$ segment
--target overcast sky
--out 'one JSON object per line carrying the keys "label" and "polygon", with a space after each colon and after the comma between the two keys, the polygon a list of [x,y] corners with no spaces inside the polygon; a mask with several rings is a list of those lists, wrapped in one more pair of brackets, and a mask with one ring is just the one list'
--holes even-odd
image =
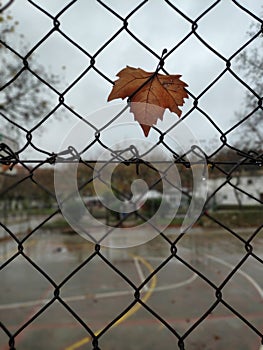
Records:
{"label": "overcast sky", "polygon": [[[128,19],[128,29],[159,56],[164,48],[171,50],[191,31],[191,24],[164,1],[160,0],[150,0]],[[95,0],[79,0],[59,17],[60,29],[92,56],[122,27],[123,22]],[[253,19],[230,0],[222,0],[211,11],[198,22],[197,32],[205,41],[226,58],[231,57],[248,39],[247,31]],[[202,44],[195,36],[191,36],[165,60],[165,69],[171,74],[181,74],[191,93],[197,96],[225,69],[225,63]],[[32,68],[38,61],[51,72],[57,73],[62,77],[56,88],[62,92],[89,66],[89,58],[65,39],[61,34],[54,32],[32,55]],[[116,74],[127,65],[141,68],[147,71],[154,71],[159,60],[135,41],[125,30],[96,57],[96,67],[112,81],[116,79]],[[107,103],[107,98],[113,86],[92,69],[65,96],[66,103],[96,126],[106,124],[105,114],[92,113],[106,106],[121,103],[124,107],[126,102],[119,100]],[[235,122],[235,112],[241,109],[245,88],[227,72],[199,101],[199,107],[203,109],[223,131],[227,131]],[[53,28],[53,20],[25,0],[15,0],[9,10],[15,20],[19,22],[15,33],[23,34],[25,42],[30,49]],[[60,116],[59,121],[53,120],[48,121],[42,133],[34,134],[34,142],[48,151],[57,151],[64,136],[77,120],[69,113],[63,113],[59,111],[55,117]],[[200,140],[212,139],[216,146],[220,145],[219,135],[207,120],[199,112],[195,111],[187,117],[187,124]],[[215,1],[209,0],[171,0],[172,4],[190,18],[194,20]],[[122,17],[126,17],[141,1],[131,0],[109,0],[104,2]],[[69,2],[64,0],[34,0],[37,4],[53,16],[57,15]],[[254,0],[239,0],[240,4],[259,16],[262,1]],[[177,119],[176,114],[168,114],[164,121],[157,124],[163,130],[175,123]],[[182,108],[184,115],[194,105],[191,97]],[[232,62],[232,69],[243,77],[242,72],[237,70],[237,62],[234,58]],[[24,54],[18,40],[11,43]],[[50,98],[54,106],[57,102],[57,96],[51,94]],[[126,117],[128,122],[133,120],[133,116]],[[139,125],[137,133],[141,133]],[[119,133],[116,138],[120,138]]]}

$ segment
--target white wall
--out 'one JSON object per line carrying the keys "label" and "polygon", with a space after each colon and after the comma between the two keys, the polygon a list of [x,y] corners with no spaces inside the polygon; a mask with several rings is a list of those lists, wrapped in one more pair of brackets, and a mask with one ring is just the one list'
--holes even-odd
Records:
{"label": "white wall", "polygon": [[[237,195],[242,205],[260,205],[260,202],[257,201],[245,194],[240,191],[235,189],[234,186],[236,186],[240,189],[251,195],[259,200],[263,200],[263,175],[261,174],[259,175],[247,176],[233,177],[215,194],[214,203],[212,198],[211,201],[211,205],[214,204],[218,205],[222,204],[231,205],[235,205],[239,204],[238,202]],[[225,176],[224,178],[208,179],[208,190],[210,194],[220,187],[223,183],[227,182]]]}

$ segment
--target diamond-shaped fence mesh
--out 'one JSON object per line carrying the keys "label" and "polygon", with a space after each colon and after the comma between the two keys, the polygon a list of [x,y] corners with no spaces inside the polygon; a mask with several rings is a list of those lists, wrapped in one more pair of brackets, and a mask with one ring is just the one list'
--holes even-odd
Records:
{"label": "diamond-shaped fence mesh", "polygon": [[[263,273],[262,170],[262,95],[258,43],[262,38],[262,20],[249,1],[205,1],[198,4],[194,1],[52,1],[2,1],[0,11],[1,30],[0,145],[0,227],[1,291],[0,308],[1,320],[0,349],[6,349],[155,349],[263,349]],[[153,72],[147,82],[152,82],[158,73],[169,75],[178,69],[187,85],[188,98],[180,118],[165,114],[163,121],[152,126],[147,139],[129,111],[134,96],[144,88],[146,82],[119,104],[104,104],[120,70],[131,65]],[[240,64],[249,51],[256,60],[246,60],[242,71]],[[255,31],[246,38],[244,34],[251,22]],[[232,104],[238,100],[235,118]],[[245,107],[241,100],[246,96],[249,101]]]}

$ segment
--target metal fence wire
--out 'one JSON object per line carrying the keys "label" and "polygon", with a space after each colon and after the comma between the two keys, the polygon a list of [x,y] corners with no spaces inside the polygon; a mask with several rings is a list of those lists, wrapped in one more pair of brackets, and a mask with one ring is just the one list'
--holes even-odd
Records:
{"label": "metal fence wire", "polygon": [[[262,237],[262,212],[263,198],[252,193],[247,186],[242,185],[242,174],[253,171],[258,174],[263,163],[262,149],[253,146],[245,148],[229,142],[229,136],[237,133],[241,126],[253,118],[256,113],[262,113],[262,99],[245,78],[232,68],[233,61],[252,46],[255,40],[262,35],[262,19],[239,1],[229,1],[235,10],[257,23],[261,28],[230,56],[226,57],[204,39],[198,30],[202,25],[202,21],[220,6],[222,1],[211,1],[195,19],[191,18],[171,1],[159,1],[172,15],[184,21],[188,28],[184,36],[170,49],[160,54],[130,26],[131,21],[145,8],[150,11],[153,1],[136,2],[125,17],[111,2],[95,1],[103,13],[107,12],[119,23],[118,29],[109,38],[105,36],[103,43],[91,54],[82,45],[62,29],[64,16],[74,10],[80,0],[68,1],[56,15],[46,10],[43,2],[29,0],[24,3],[33,8],[37,16],[48,19],[52,24],[51,29],[36,41],[33,47],[22,55],[1,35],[0,45],[20,61],[20,68],[0,88],[1,93],[7,91],[25,73],[29,74],[56,97],[56,104],[30,128],[20,119],[12,119],[8,110],[0,109],[2,124],[12,126],[20,132],[18,148],[2,139],[0,145],[0,162],[5,168],[20,169],[20,177],[13,177],[15,181],[7,182],[7,176],[1,175],[1,195],[4,200],[19,188],[32,184],[31,190],[23,195],[34,201],[34,193],[44,193],[47,202],[55,203],[56,197],[53,187],[48,185],[44,178],[38,177],[39,171],[52,168],[56,164],[79,164],[91,175],[79,187],[80,191],[95,181],[104,182],[101,172],[115,165],[131,170],[138,177],[144,172],[148,176],[163,159],[145,160],[144,154],[133,145],[127,148],[113,149],[104,142],[102,134],[123,116],[121,112],[97,127],[92,119],[87,121],[93,133],[82,153],[71,147],[57,152],[34,141],[40,129],[44,135],[51,126],[48,122],[57,117],[57,112],[63,107],[69,119],[82,121],[86,118],[67,103],[67,98],[77,85],[90,75],[98,76],[101,84],[111,88],[115,80],[114,75],[109,76],[99,63],[99,59],[115,41],[120,40],[120,55],[123,50],[121,46],[127,38],[143,49],[143,55],[159,64],[160,73],[169,74],[165,64],[183,45],[193,38],[225,67],[197,96],[191,90],[191,85],[187,89],[192,106],[180,120],[185,120],[197,111],[217,134],[219,144],[211,151],[193,144],[183,153],[171,148],[166,138],[180,123],[165,131],[156,126],[151,129],[159,135],[151,150],[165,149],[172,157],[161,177],[165,177],[169,168],[176,167],[182,171],[181,176],[186,176],[196,164],[192,164],[187,157],[192,151],[202,155],[206,168],[215,185],[208,195],[196,220],[197,225],[180,231],[177,235],[171,235],[168,229],[161,230],[151,222],[150,226],[159,244],[166,246],[166,256],[161,256],[150,269],[137,258],[133,258],[140,264],[141,278],[137,283],[125,268],[125,263],[112,259],[108,251],[103,249],[103,240],[91,237],[91,252],[86,254],[76,266],[67,268],[65,263],[66,275],[61,278],[54,278],[52,272],[31,255],[30,242],[47,237],[39,234],[62,211],[59,206],[54,206],[37,223],[21,234],[16,230],[17,224],[11,207],[0,207],[8,216],[1,215],[1,228],[4,233],[1,244],[8,247],[7,253],[2,251],[1,288],[5,294],[1,296],[2,332],[1,339],[5,341],[1,349],[39,349],[43,346],[58,349],[64,345],[50,339],[50,333],[31,344],[23,345],[23,336],[37,321],[43,319],[58,303],[78,325],[82,332],[70,335],[70,328],[64,332],[69,344],[76,343],[67,349],[87,348],[98,349],[118,348],[119,338],[112,333],[137,309],[145,312],[159,324],[159,330],[165,330],[166,337],[158,334],[156,344],[146,341],[156,336],[145,326],[135,334],[136,344],[129,348],[217,349],[252,349],[243,338],[244,325],[253,339],[253,350],[263,345],[262,279],[250,276],[262,276],[263,266],[262,254],[259,250]],[[117,304],[111,319],[97,328],[83,316],[83,309],[74,306],[71,299],[63,295],[68,284],[95,261],[100,261],[128,287],[127,302],[121,309]],[[75,54],[84,56],[90,64],[61,92],[56,85],[31,64],[31,58],[54,34],[75,49]],[[201,107],[203,98],[228,74],[254,96],[252,108],[225,130]],[[49,293],[39,304],[35,304],[29,316],[19,319],[19,303],[13,303],[13,309],[4,308],[15,288],[19,298],[20,287],[15,284],[16,273],[9,289],[4,289],[7,272],[16,263],[26,262],[49,287]],[[185,285],[189,307],[198,312],[181,324],[165,314],[159,306],[166,303],[165,309],[172,309],[175,316],[180,308],[163,297],[155,304],[145,297],[149,291],[154,294],[154,282],[166,275],[169,268],[171,284],[175,275],[180,274],[179,264],[186,275],[192,274],[201,287],[191,288]],[[195,242],[191,249],[201,250],[190,257],[181,249],[186,241],[191,245],[195,231],[198,227],[205,230],[205,226],[212,227],[216,243],[218,229],[223,238],[225,251],[223,256],[216,258],[228,272],[223,274],[215,270],[211,274],[209,257],[202,254],[202,245],[213,244],[213,239],[201,240],[197,246]],[[230,221],[227,215],[229,208],[221,209],[221,217],[214,208],[216,195],[225,188],[229,188],[253,203],[261,217],[250,220],[254,212],[248,214],[241,202]],[[235,320],[239,333],[235,333],[235,340],[230,340],[227,329],[232,329],[226,315],[223,330],[218,337],[213,329],[207,328],[207,322],[220,308],[224,309],[231,320]],[[106,233],[108,237],[118,228],[131,224],[131,219],[147,223],[149,218],[145,212],[136,212],[117,217]],[[100,161],[98,168],[92,154],[92,148],[95,144],[101,152],[108,151],[111,157]],[[119,186],[122,179],[111,184],[120,200],[128,199],[126,190]],[[30,277],[26,274],[23,286],[28,292],[24,307],[35,289],[41,288],[30,284]],[[198,301],[207,290],[214,296],[202,309]],[[182,196],[188,204],[192,193],[184,182]],[[1,14],[7,13],[16,1],[1,3]],[[233,298],[229,297],[229,288],[239,275],[244,278],[244,282],[232,287]],[[160,177],[153,177],[149,189],[160,189]],[[231,260],[234,256],[233,245],[237,245],[241,253],[238,259]],[[85,287],[91,294],[96,287],[87,279]],[[26,157],[29,148],[39,155],[39,159]],[[245,272],[248,263],[255,267],[251,275]],[[247,285],[251,284],[257,292],[255,297]],[[106,298],[110,303],[105,308],[114,308],[115,303]],[[250,311],[244,311],[240,304],[251,307]],[[34,101],[25,101],[35,110]],[[133,247],[133,254],[138,254],[139,247]],[[169,183],[174,189],[178,190],[178,184]],[[174,289],[175,300],[180,289]],[[243,292],[247,293],[242,300],[238,299]],[[205,343],[212,338],[215,343]],[[238,30],[234,22],[232,30]],[[86,342],[77,342],[84,337]],[[196,337],[200,334],[199,343]],[[100,30],[98,24],[95,30]],[[222,181],[217,183],[219,177]]]}

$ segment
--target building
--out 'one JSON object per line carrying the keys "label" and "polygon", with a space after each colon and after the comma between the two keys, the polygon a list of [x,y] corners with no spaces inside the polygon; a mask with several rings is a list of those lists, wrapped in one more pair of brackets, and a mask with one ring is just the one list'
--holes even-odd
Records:
{"label": "building", "polygon": [[225,177],[212,178],[208,179],[208,192],[210,196],[213,192],[214,193],[212,206],[225,205],[243,205],[247,206],[258,205],[262,204],[263,200],[263,172],[257,170],[257,172],[241,174],[238,176],[234,176],[228,179]]}

